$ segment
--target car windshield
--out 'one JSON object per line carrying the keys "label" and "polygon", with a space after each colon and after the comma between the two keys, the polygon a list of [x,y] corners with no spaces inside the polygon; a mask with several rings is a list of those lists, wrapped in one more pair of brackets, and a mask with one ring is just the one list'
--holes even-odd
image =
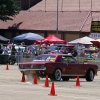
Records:
{"label": "car windshield", "polygon": [[54,62],[56,58],[56,56],[50,55],[40,55],[36,57],[33,61],[49,61]]}

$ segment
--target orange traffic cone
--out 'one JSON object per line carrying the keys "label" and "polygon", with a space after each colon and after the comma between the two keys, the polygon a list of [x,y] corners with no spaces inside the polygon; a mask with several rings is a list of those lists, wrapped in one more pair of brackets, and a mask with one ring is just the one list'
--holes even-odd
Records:
{"label": "orange traffic cone", "polygon": [[76,86],[80,86],[80,83],[79,76],[77,76],[76,85]]}
{"label": "orange traffic cone", "polygon": [[22,78],[21,82],[25,82],[26,81],[25,78],[24,71],[22,74]]}
{"label": "orange traffic cone", "polygon": [[9,70],[8,63],[6,66],[6,70]]}
{"label": "orange traffic cone", "polygon": [[46,78],[44,87],[49,87],[48,75],[46,75]]}
{"label": "orange traffic cone", "polygon": [[33,84],[38,84],[37,79],[37,77],[35,73],[34,75],[34,79]]}
{"label": "orange traffic cone", "polygon": [[58,96],[55,94],[55,90],[54,83],[53,81],[52,84],[50,94],[47,95],[54,96]]}

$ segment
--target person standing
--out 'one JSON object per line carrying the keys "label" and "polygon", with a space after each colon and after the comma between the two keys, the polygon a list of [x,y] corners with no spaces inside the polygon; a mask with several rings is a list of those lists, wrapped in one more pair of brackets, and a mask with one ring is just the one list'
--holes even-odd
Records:
{"label": "person standing", "polygon": [[16,50],[14,45],[12,46],[11,55],[11,59],[14,60],[16,59],[15,55],[17,51]]}
{"label": "person standing", "polygon": [[64,50],[63,54],[68,54],[68,52],[66,48],[64,48]]}
{"label": "person standing", "polygon": [[8,53],[9,49],[6,47],[8,46],[5,46],[4,51],[3,55],[4,54],[5,55],[9,55],[9,51]]}

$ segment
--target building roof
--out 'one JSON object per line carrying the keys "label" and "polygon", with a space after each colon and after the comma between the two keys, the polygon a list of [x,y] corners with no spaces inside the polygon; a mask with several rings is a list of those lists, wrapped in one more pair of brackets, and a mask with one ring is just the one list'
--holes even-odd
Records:
{"label": "building roof", "polygon": [[[6,22],[0,21],[0,29],[16,28],[20,29],[31,30],[56,30],[56,12],[33,12],[25,11],[21,11],[20,14],[17,15],[14,19],[15,20],[11,20],[10,22],[10,20]],[[59,20],[58,23],[58,29],[62,31],[79,31],[83,23],[89,12],[59,12],[58,19]]]}
{"label": "building roof", "polygon": [[[100,4],[100,0],[58,0],[58,10],[61,11],[91,11],[89,10],[96,11],[100,11],[100,6],[99,8]],[[34,6],[35,7],[30,8],[31,11],[56,11],[57,9],[57,0],[42,0],[41,2]]]}
{"label": "building roof", "polygon": [[[25,30],[56,30],[57,22],[57,15],[56,8],[57,8],[55,4],[57,4],[56,2],[57,0],[42,0],[42,1],[35,6],[26,11],[21,11],[14,19],[10,21],[10,20],[6,22],[0,21],[0,29],[9,29],[11,28]],[[100,17],[100,12],[93,12],[91,14],[90,9],[90,4],[92,3],[88,2],[92,0],[90,0],[80,0],[80,9],[84,11],[79,11],[79,7],[77,7],[79,3],[78,0],[74,0],[72,3],[71,0],[59,0],[57,1],[59,1],[59,5],[58,20],[58,30],[61,31],[77,31],[90,32],[91,21],[91,17],[94,20],[98,21]],[[100,3],[100,1],[98,0],[93,0],[92,1],[93,3],[92,8],[94,8],[94,11],[96,10],[96,11],[100,9],[100,7],[98,6]],[[45,3],[49,5],[46,5],[46,10],[44,10],[45,6],[44,8],[45,1],[47,2]],[[63,10],[61,10],[61,3],[63,6]],[[74,11],[71,10],[74,9]],[[63,3],[61,2],[63,1]],[[68,8],[68,12],[67,10]],[[82,6],[83,5],[85,6]]]}

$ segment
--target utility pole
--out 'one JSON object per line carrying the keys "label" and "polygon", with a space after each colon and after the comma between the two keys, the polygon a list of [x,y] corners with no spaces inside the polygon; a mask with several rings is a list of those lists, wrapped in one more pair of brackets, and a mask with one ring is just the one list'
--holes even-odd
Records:
{"label": "utility pole", "polygon": [[30,7],[30,0],[29,1],[29,9]]}
{"label": "utility pole", "polygon": [[58,2],[60,1],[57,0],[57,16],[56,20],[57,18],[56,27],[56,35],[58,38]]}

